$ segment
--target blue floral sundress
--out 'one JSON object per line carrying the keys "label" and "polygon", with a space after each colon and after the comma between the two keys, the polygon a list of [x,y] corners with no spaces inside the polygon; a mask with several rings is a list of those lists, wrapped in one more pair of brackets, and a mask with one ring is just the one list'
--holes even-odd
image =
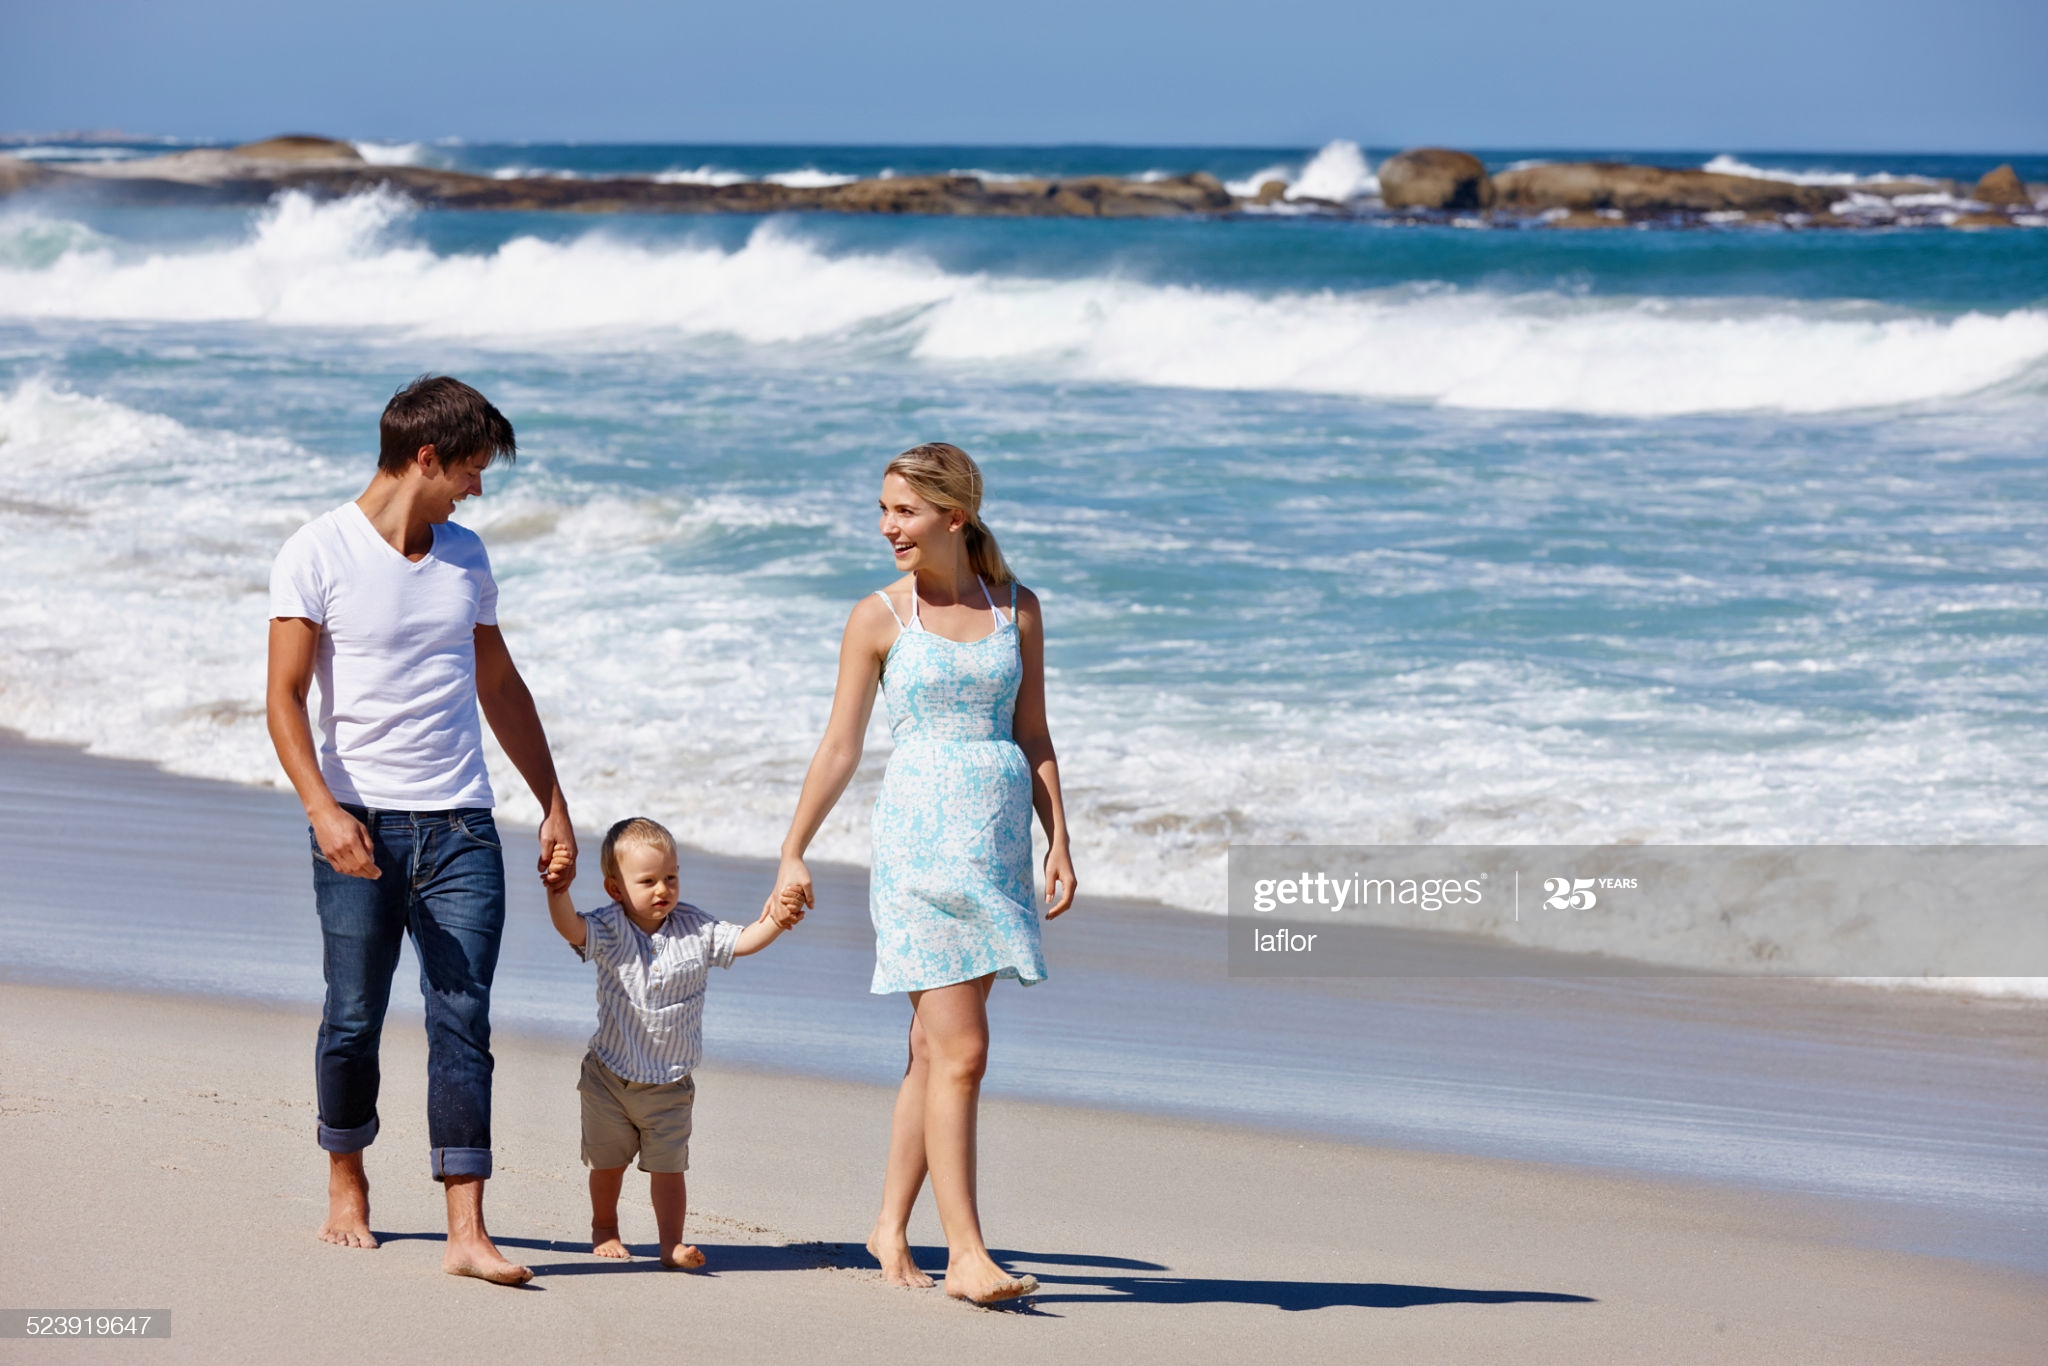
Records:
{"label": "blue floral sundress", "polygon": [[[871,990],[878,994],[925,990],[994,974],[1029,984],[1045,978],[1031,857],[1032,788],[1028,766],[1012,735],[1015,705],[1023,669],[1017,629],[988,599],[995,629],[977,641],[955,642],[923,629],[913,580],[910,619],[906,624],[884,592],[878,592],[901,628],[885,659],[882,680],[894,744],[872,820],[871,918],[877,935],[877,961]],[[1011,584],[1011,607],[1014,619],[1017,586]]]}

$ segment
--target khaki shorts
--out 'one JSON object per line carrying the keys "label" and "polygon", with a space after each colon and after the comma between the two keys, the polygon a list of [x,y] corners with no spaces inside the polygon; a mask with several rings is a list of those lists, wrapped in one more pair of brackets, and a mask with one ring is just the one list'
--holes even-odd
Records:
{"label": "khaki shorts", "polygon": [[639,1083],[622,1079],[591,1052],[586,1053],[577,1089],[580,1093],[582,1130],[581,1155],[584,1165],[596,1169],[624,1168],[637,1152],[642,1172],[675,1173],[687,1171],[695,1086],[691,1076],[674,1083]]}

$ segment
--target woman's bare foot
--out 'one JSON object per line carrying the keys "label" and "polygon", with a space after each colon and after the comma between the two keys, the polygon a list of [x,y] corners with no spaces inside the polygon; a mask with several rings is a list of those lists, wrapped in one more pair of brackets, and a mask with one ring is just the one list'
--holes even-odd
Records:
{"label": "woman's bare foot", "polygon": [[1036,1293],[1040,1288],[1035,1276],[1017,1277],[1005,1272],[984,1253],[959,1257],[950,1261],[945,1278],[945,1291],[950,1296],[985,1305],[1018,1298]]}
{"label": "woman's bare foot", "polygon": [[330,1154],[329,1213],[318,1234],[320,1239],[339,1246],[372,1249],[379,1245],[369,1226],[369,1192],[361,1151],[345,1154]]}
{"label": "woman's bare foot", "polygon": [[616,1226],[606,1227],[593,1225],[593,1242],[592,1251],[595,1256],[617,1259],[630,1259],[630,1255],[621,1240]]}
{"label": "woman's bare foot", "polygon": [[937,1282],[917,1267],[905,1236],[901,1234],[885,1234],[879,1227],[867,1241],[867,1248],[876,1259],[884,1276],[890,1283],[908,1288],[930,1288]]}
{"label": "woman's bare foot", "polygon": [[695,1270],[703,1267],[707,1263],[704,1254],[694,1245],[678,1244],[662,1248],[660,1258],[663,1265],[674,1269]]}
{"label": "woman's bare foot", "polygon": [[452,1238],[444,1254],[443,1269],[447,1274],[472,1277],[503,1285],[519,1285],[531,1280],[533,1273],[526,1267],[512,1263],[502,1256],[487,1236],[477,1236],[459,1240]]}

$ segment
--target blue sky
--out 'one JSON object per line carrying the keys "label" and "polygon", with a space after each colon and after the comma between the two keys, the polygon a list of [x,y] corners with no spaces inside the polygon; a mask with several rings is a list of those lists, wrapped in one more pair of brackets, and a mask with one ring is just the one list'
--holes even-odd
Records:
{"label": "blue sky", "polygon": [[1342,135],[1376,147],[1417,144],[1737,150],[2048,151],[2048,107],[2038,69],[2048,54],[2048,3],[2034,0],[1726,0],[1698,5],[1611,0],[1447,0],[1382,7],[1324,0],[1039,0],[1027,5],[928,0],[751,0],[719,7],[604,0],[569,5],[372,0],[316,8],[269,0],[70,0],[11,6],[0,51],[0,129],[27,131],[103,127],[187,137],[243,139],[291,129],[353,137],[669,141],[972,142],[1311,145]]}

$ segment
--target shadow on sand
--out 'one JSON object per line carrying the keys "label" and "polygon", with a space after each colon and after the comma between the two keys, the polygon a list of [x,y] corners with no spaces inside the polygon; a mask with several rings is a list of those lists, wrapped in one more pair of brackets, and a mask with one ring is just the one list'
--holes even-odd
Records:
{"label": "shadow on sand", "polygon": [[[1557,1292],[1471,1289],[1393,1283],[1186,1277],[1105,1273],[1128,1271],[1167,1271],[1163,1265],[1114,1258],[1053,1255],[995,1248],[991,1253],[1001,1264],[1036,1274],[1042,1288],[1030,1301],[1035,1308],[1058,1303],[1135,1303],[1159,1305],[1228,1304],[1262,1305],[1288,1311],[1303,1311],[1345,1306],[1393,1309],[1442,1304],[1593,1303],[1592,1297]],[[920,1265],[943,1266],[944,1248],[917,1248]],[[1045,1268],[1091,1268],[1062,1274]],[[862,1248],[862,1259],[872,1265]]]}
{"label": "shadow on sand", "polygon": [[[1444,1304],[1595,1303],[1592,1297],[1551,1291],[1472,1289],[1395,1283],[1178,1277],[1160,1274],[1170,1269],[1155,1262],[1090,1254],[1055,1254],[991,1248],[998,1263],[1037,1275],[1041,1291],[1013,1307],[1034,1310],[1060,1303],[1133,1303],[1157,1305],[1230,1304],[1260,1305],[1295,1312],[1341,1307],[1395,1309]],[[877,1262],[862,1245],[834,1243],[744,1244],[699,1241],[708,1265],[694,1275],[844,1269],[879,1271]],[[496,1237],[507,1256],[524,1257],[536,1278],[663,1272],[654,1244],[628,1245],[634,1260],[624,1262],[593,1258],[584,1243]],[[921,1246],[913,1249],[919,1265],[936,1274],[947,1261],[944,1247]],[[445,1241],[443,1233],[378,1233],[380,1241]],[[531,1253],[575,1253],[572,1261],[531,1260]]]}

